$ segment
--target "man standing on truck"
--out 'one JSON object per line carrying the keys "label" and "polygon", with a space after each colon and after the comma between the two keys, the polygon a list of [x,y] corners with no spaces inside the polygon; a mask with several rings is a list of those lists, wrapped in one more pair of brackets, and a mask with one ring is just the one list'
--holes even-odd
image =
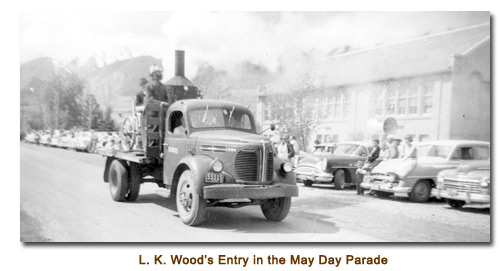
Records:
{"label": "man standing on truck", "polygon": [[150,103],[154,102],[159,103],[163,102],[166,103],[173,103],[173,93],[168,93],[166,87],[161,83],[162,77],[162,69],[157,65],[151,65],[150,70],[151,81],[146,87],[145,94],[145,102]]}

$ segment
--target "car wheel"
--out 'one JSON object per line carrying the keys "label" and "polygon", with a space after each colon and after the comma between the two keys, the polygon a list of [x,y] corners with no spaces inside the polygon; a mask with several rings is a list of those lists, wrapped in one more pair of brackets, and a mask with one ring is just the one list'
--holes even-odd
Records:
{"label": "car wheel", "polygon": [[268,220],[275,221],[282,221],[288,215],[291,205],[291,197],[282,197],[280,198],[276,198],[268,199],[263,203],[261,205],[261,209],[264,215]]}
{"label": "car wheel", "polygon": [[127,169],[126,164],[118,160],[111,161],[109,172],[109,176],[108,178],[110,186],[110,193],[113,200],[119,202],[124,201],[124,200],[129,188],[129,181]]}
{"label": "car wheel", "polygon": [[313,183],[313,181],[309,180],[304,180],[302,181],[304,185],[304,186],[309,187],[311,187]]}
{"label": "car wheel", "polygon": [[463,207],[466,203],[465,201],[455,200],[450,199],[446,199],[446,203],[450,206],[455,209],[459,209]]}
{"label": "car wheel", "polygon": [[377,196],[382,198],[386,198],[390,197],[393,193],[382,191],[374,191],[375,195],[377,195]]}
{"label": "car wheel", "polygon": [[194,184],[195,181],[193,172],[190,170],[185,170],[181,175],[177,186],[176,197],[176,203],[178,212],[180,217],[184,224],[191,226],[194,226],[200,224],[204,218],[206,211],[206,201],[196,192]]}
{"label": "car wheel", "polygon": [[420,203],[426,202],[429,199],[431,191],[431,186],[429,182],[424,180],[421,180],[416,183],[411,192],[409,196],[410,196],[410,201]]}
{"label": "car wheel", "polygon": [[337,190],[343,190],[345,187],[345,174],[344,170],[340,169],[336,171],[334,175],[334,189]]}

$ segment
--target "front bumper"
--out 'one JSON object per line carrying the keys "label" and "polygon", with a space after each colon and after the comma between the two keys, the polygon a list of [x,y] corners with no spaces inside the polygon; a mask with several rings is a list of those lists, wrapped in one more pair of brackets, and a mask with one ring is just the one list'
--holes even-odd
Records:
{"label": "front bumper", "polygon": [[252,185],[230,184],[223,184],[207,186],[203,187],[203,195],[204,199],[221,199],[236,198],[240,199],[244,198],[253,199],[264,199],[284,197],[298,197],[298,188],[296,185],[280,183],[279,184],[269,185]]}
{"label": "front bumper", "polygon": [[303,180],[301,181],[307,180],[323,182],[331,182],[333,179],[333,174],[329,173],[319,172],[303,171],[299,169],[297,169],[294,171],[298,179]]}
{"label": "front bumper", "polygon": [[370,190],[387,192],[392,193],[410,193],[412,189],[411,187],[406,187],[396,185],[398,184],[382,182],[375,181],[371,182],[362,182],[360,186],[364,189]]}
{"label": "front bumper", "polygon": [[490,202],[490,195],[486,195],[474,193],[466,192],[455,191],[451,191],[444,189],[439,189],[435,188],[431,190],[431,194],[439,199],[441,198],[457,200],[464,201],[467,203],[476,203],[489,204]]}

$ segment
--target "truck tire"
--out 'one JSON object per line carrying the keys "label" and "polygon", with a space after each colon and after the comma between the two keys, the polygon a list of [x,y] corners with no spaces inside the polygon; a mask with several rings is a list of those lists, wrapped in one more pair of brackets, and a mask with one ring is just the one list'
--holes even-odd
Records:
{"label": "truck tire", "polygon": [[412,190],[410,194],[409,192],[410,201],[419,203],[423,203],[427,201],[429,199],[431,192],[431,186],[428,180],[419,180],[415,185]]}
{"label": "truck tire", "polygon": [[334,189],[337,190],[343,190],[345,187],[345,174],[344,170],[340,169],[334,172]]}
{"label": "truck tire", "polygon": [[131,163],[130,166],[130,180],[128,193],[126,195],[125,199],[128,201],[133,201],[137,200],[140,190],[141,181],[142,177],[141,170],[140,166],[136,163]]}
{"label": "truck tire", "polygon": [[119,202],[124,201],[127,193],[129,189],[129,173],[128,175],[126,164],[118,160],[115,160],[110,164],[109,175],[110,193],[113,200]]}
{"label": "truck tire", "polygon": [[264,215],[268,220],[275,221],[282,221],[288,215],[291,205],[291,197],[282,197],[280,198],[276,198],[268,199],[263,203],[261,205],[261,209]]}
{"label": "truck tire", "polygon": [[304,186],[309,187],[311,187],[313,183],[313,181],[309,180],[304,180],[302,181],[304,185]]}
{"label": "truck tire", "polygon": [[455,209],[459,209],[463,207],[466,203],[465,201],[455,200],[450,199],[446,199],[446,203],[450,206]]}
{"label": "truck tire", "polygon": [[185,170],[181,175],[178,182],[177,186],[176,195],[176,203],[178,212],[180,217],[184,224],[191,226],[194,226],[200,224],[204,218],[206,213],[206,201],[196,192],[194,184],[195,181],[193,172],[190,170]]}

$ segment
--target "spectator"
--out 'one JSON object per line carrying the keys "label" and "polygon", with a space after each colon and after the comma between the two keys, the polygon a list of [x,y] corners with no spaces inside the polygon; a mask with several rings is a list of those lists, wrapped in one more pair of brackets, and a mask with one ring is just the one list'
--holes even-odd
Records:
{"label": "spectator", "polygon": [[277,147],[278,157],[284,160],[288,160],[293,157],[294,157],[295,154],[293,146],[288,142],[289,137],[285,135],[281,135],[281,140]]}
{"label": "spectator", "polygon": [[416,148],[412,143],[413,139],[411,135],[408,135],[404,137],[403,143],[402,152],[400,155],[400,157],[404,160],[412,159],[416,158],[417,152]]}
{"label": "spectator", "polygon": [[294,149],[294,153],[297,154],[299,153],[299,144],[296,139],[294,135],[290,136],[289,141],[290,139],[290,144],[292,145]]}
{"label": "spectator", "polygon": [[372,140],[373,149],[370,154],[369,154],[367,158],[367,162],[372,163],[379,158],[380,152],[381,150],[379,146],[380,142],[378,139],[373,139],[375,140]]}

